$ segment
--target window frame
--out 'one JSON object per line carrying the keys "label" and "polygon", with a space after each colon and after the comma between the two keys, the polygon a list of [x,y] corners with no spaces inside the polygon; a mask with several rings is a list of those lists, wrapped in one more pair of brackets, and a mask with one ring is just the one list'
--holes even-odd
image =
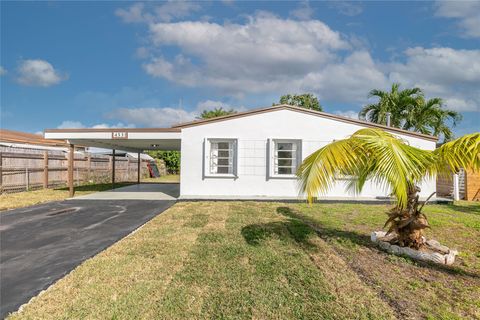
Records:
{"label": "window frame", "polygon": [[[274,138],[269,140],[270,147],[269,150],[270,154],[269,161],[270,159],[269,172],[269,178],[288,179],[297,179],[296,173],[302,161],[302,139],[293,139],[287,138],[289,139],[279,138]],[[278,167],[277,144],[280,143],[291,143],[295,144],[297,149],[295,150],[296,154],[295,158],[289,158],[290,159],[295,159],[296,163],[292,174],[285,174],[277,173],[279,166]]]}
{"label": "window frame", "polygon": [[[234,138],[206,138],[204,144],[205,144],[204,151],[204,177],[213,178],[237,178],[238,148],[238,139]],[[232,159],[232,173],[215,173],[211,172],[212,165],[211,160],[212,162],[212,157],[211,153],[212,149],[212,143],[220,143],[225,142],[233,145],[228,149],[233,152]]]}

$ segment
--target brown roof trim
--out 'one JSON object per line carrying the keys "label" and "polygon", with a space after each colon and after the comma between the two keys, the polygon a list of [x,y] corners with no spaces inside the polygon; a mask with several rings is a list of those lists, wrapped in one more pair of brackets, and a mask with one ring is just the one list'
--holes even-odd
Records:
{"label": "brown roof trim", "polygon": [[40,135],[24,132],[16,131],[5,129],[0,129],[0,141],[5,142],[24,144],[38,145],[42,146],[61,147],[65,147],[69,145],[63,140],[56,140],[44,139],[44,137]]}
{"label": "brown roof trim", "polygon": [[282,104],[264,108],[255,109],[224,116],[209,119],[199,120],[183,123],[172,126],[172,128],[186,128],[201,125],[237,118],[270,112],[280,110],[290,110],[300,112],[347,123],[352,123],[368,127],[379,128],[388,131],[397,133],[421,138],[433,141],[438,141],[438,137],[405,130],[401,129],[378,124],[362,120],[353,119],[341,116],[295,106]]}
{"label": "brown roof trim", "polygon": [[75,133],[104,132],[120,132],[118,131],[125,132],[181,132],[181,129],[172,127],[173,128],[93,128],[87,129],[89,128],[77,129],[45,129],[44,132],[47,133],[64,133],[71,132]]}

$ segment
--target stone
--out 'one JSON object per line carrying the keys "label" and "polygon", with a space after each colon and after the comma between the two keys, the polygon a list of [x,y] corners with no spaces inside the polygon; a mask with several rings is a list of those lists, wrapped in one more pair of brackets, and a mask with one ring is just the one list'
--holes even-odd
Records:
{"label": "stone", "polygon": [[397,245],[393,245],[388,242],[392,238],[389,236],[385,237],[386,232],[382,231],[375,231],[371,233],[371,241],[378,244],[382,249],[392,254],[399,255],[404,255],[418,260],[432,262],[445,265],[452,265],[458,252],[456,250],[452,250],[445,246],[440,244],[437,240],[429,239],[431,240],[423,239],[429,249],[436,252],[429,252],[416,250],[408,247],[401,247]]}

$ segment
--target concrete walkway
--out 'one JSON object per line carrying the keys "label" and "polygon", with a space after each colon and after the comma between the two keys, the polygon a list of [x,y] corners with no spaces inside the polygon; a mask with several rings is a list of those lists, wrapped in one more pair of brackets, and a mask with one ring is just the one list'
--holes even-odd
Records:
{"label": "concrete walkway", "polygon": [[180,189],[180,184],[176,183],[142,183],[119,188],[107,191],[99,192],[73,198],[68,200],[175,200],[179,197]]}

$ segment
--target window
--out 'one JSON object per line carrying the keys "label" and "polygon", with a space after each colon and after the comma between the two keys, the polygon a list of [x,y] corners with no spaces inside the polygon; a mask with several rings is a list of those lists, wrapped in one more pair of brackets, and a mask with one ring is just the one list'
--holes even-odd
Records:
{"label": "window", "polygon": [[301,140],[273,140],[273,147],[272,172],[273,176],[282,177],[291,177],[295,176],[298,166],[301,160]]}
{"label": "window", "polygon": [[236,139],[208,139],[208,149],[206,163],[208,167],[206,169],[207,174],[213,176],[234,176],[236,172],[235,168],[236,160]]}

